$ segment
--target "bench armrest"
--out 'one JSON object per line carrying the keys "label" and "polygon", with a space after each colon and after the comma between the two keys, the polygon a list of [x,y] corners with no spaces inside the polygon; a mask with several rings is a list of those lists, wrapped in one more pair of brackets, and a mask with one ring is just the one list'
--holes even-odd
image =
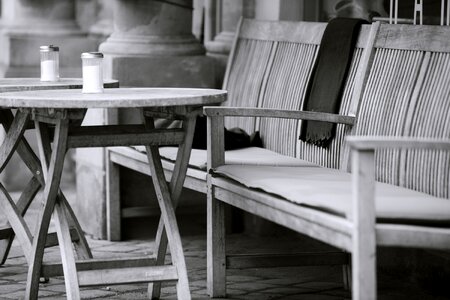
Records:
{"label": "bench armrest", "polygon": [[352,205],[353,207],[352,212],[353,214],[351,218],[355,224],[354,238],[361,241],[359,244],[362,249],[368,244],[370,249],[375,249],[376,240],[375,235],[376,214],[375,211],[375,150],[388,148],[395,149],[421,149],[444,150],[450,150],[450,139],[415,138],[411,137],[363,136],[365,137],[347,137],[347,141],[352,150],[352,178],[353,176],[352,185],[353,194]]}
{"label": "bench armrest", "polygon": [[241,117],[262,117],[275,118],[298,119],[310,121],[320,121],[340,124],[351,125],[355,124],[355,117],[328,113],[292,110],[271,109],[263,108],[235,107],[222,107],[213,106],[209,107],[204,107],[203,112],[207,116],[208,131],[207,135],[208,139],[208,169],[217,167],[224,164],[224,116]]}
{"label": "bench armrest", "polygon": [[396,149],[421,149],[444,150],[450,150],[450,139],[437,139],[429,138],[407,137],[400,137],[378,136],[363,136],[359,137],[354,136],[350,137],[347,137],[347,141],[351,148],[362,151],[367,150],[383,149],[387,148]]}
{"label": "bench armrest", "polygon": [[209,117],[220,116],[247,117],[262,117],[277,118],[298,119],[310,121],[319,121],[342,124],[351,125],[355,124],[355,117],[328,113],[307,111],[288,110],[261,108],[229,107],[204,107],[204,114]]}

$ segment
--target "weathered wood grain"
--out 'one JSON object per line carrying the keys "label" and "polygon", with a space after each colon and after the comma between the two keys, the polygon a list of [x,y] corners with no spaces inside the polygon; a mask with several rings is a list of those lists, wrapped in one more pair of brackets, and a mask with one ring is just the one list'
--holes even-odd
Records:
{"label": "weathered wood grain", "polygon": [[208,89],[166,88],[120,88],[116,89],[105,89],[104,93],[92,94],[81,93],[81,90],[51,90],[33,91],[4,93],[0,94],[0,106],[7,107],[36,108],[65,108],[69,109],[82,108],[116,108],[148,107],[157,106],[162,107],[171,106],[219,104],[226,100],[227,91]]}
{"label": "weathered wood grain", "polygon": [[[40,78],[0,78],[0,93],[17,91],[36,90],[66,89],[78,89],[82,88],[83,81],[82,78],[62,78],[58,81],[54,82],[40,81]],[[115,88],[119,87],[119,81],[111,79],[105,79],[104,82],[104,88]]]}
{"label": "weathered wood grain", "polygon": [[317,112],[305,111],[291,110],[256,108],[228,107],[204,107],[204,114],[208,116],[224,116],[255,117],[280,118],[310,120],[344,124],[349,125],[353,125],[355,122],[355,117],[351,116],[345,116],[336,114]]}

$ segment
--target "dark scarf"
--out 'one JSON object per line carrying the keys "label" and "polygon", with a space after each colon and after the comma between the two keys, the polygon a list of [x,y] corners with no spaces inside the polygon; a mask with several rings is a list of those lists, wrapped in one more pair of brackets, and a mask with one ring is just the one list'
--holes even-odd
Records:
{"label": "dark scarf", "polygon": [[[304,111],[311,111],[333,113],[338,113],[347,76],[361,25],[368,22],[360,19],[342,18],[336,18],[329,22],[324,32],[316,61],[307,89],[305,98]],[[326,122],[312,121],[303,121],[300,140],[322,147],[326,147],[335,135],[336,128],[336,124]]]}

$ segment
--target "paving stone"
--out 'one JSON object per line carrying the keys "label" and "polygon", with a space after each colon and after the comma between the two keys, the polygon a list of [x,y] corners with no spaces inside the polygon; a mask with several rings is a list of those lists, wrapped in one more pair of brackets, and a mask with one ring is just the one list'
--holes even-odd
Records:
{"label": "paving stone", "polygon": [[287,295],[276,299],[296,300],[302,299],[313,300],[341,300],[346,298],[344,298],[335,296],[318,294],[303,294],[299,295],[293,294],[295,295]]}
{"label": "paving stone", "polygon": [[113,296],[108,297],[108,299],[120,299],[129,300],[131,299],[135,300],[148,299],[147,293],[145,292],[129,292],[121,294],[120,294]]}
{"label": "paving stone", "polygon": [[85,299],[88,298],[90,299],[95,298],[100,298],[112,296],[116,295],[116,293],[111,291],[107,291],[107,290],[103,288],[104,289],[95,289],[81,290],[80,293],[81,298]]}
{"label": "paving stone", "polygon": [[22,272],[18,274],[3,276],[2,274],[2,279],[8,280],[16,282],[25,282],[27,278],[27,271],[22,271]]}
{"label": "paving stone", "polygon": [[233,296],[249,294],[250,293],[248,289],[246,290],[240,289],[229,287],[227,285],[226,293],[227,291],[227,295],[233,297]]}
{"label": "paving stone", "polygon": [[[344,290],[342,284],[342,270],[340,266],[328,267],[302,267],[236,270],[227,270],[227,300],[238,299],[305,299],[309,300],[350,299],[350,293]],[[205,235],[183,237],[183,243],[185,252],[191,291],[193,299],[210,299],[206,290],[206,250]],[[12,254],[5,265],[0,267],[0,300],[20,299],[24,297],[27,268],[26,261],[19,247],[14,245]],[[103,241],[88,239],[94,254],[95,258],[135,256],[141,256],[152,252],[154,248],[154,242],[150,240],[137,240],[122,242]],[[147,284],[129,284],[108,287],[88,288],[83,288],[81,292],[83,298],[92,299],[147,299]],[[431,296],[420,290],[420,286],[413,286],[403,283],[400,278],[385,278],[381,277],[379,299],[383,300],[388,299],[446,299]],[[49,282],[40,285],[40,298],[48,300],[55,299],[61,299],[65,297],[64,277],[51,278]],[[249,249],[258,248],[258,243],[263,246],[273,242],[278,246],[287,241],[291,243],[290,238],[283,238],[278,242],[272,238],[251,239],[251,247],[246,247],[245,242],[247,235],[234,235],[235,242],[227,247],[239,249],[245,248]],[[174,282],[163,284],[161,299],[176,299],[176,286]],[[46,249],[45,261],[61,260],[58,247]],[[170,263],[170,253],[166,258],[166,262]]]}
{"label": "paving stone", "polygon": [[261,278],[259,278],[259,277],[242,275],[228,275],[227,278],[227,282],[231,283],[238,282],[253,282]]}
{"label": "paving stone", "polygon": [[262,283],[255,281],[250,283],[246,282],[238,283],[231,283],[226,286],[235,289],[246,290],[250,290],[254,292],[261,292],[269,290],[275,287],[274,285]]}
{"label": "paving stone", "polygon": [[3,295],[8,294],[14,292],[20,291],[24,289],[24,285],[16,283],[7,282],[4,284],[2,284],[1,289],[1,294]]}
{"label": "paving stone", "polygon": [[[10,293],[2,295],[3,297],[11,299],[24,299],[25,295],[25,294],[24,290],[23,290],[12,293]],[[48,296],[55,296],[59,294],[51,291],[39,291],[39,299]]]}
{"label": "paving stone", "polygon": [[3,279],[5,276],[19,274],[17,273],[22,273],[27,271],[27,267],[25,266],[19,266],[8,264],[4,264],[0,269],[0,277],[1,275]]}
{"label": "paving stone", "polygon": [[190,286],[193,287],[197,287],[206,288],[206,281],[204,280],[197,280],[195,281],[191,280],[190,282]]}

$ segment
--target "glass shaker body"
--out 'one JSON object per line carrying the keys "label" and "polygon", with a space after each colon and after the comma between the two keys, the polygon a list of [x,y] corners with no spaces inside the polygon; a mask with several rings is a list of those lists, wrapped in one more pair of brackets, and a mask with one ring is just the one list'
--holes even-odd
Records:
{"label": "glass shaker body", "polygon": [[59,48],[50,44],[49,46],[40,46],[40,59],[41,77],[41,81],[58,81],[60,76],[59,75]]}
{"label": "glass shaker body", "polygon": [[86,52],[81,55],[82,61],[82,66],[83,86],[82,93],[103,93],[103,54],[98,52]]}

